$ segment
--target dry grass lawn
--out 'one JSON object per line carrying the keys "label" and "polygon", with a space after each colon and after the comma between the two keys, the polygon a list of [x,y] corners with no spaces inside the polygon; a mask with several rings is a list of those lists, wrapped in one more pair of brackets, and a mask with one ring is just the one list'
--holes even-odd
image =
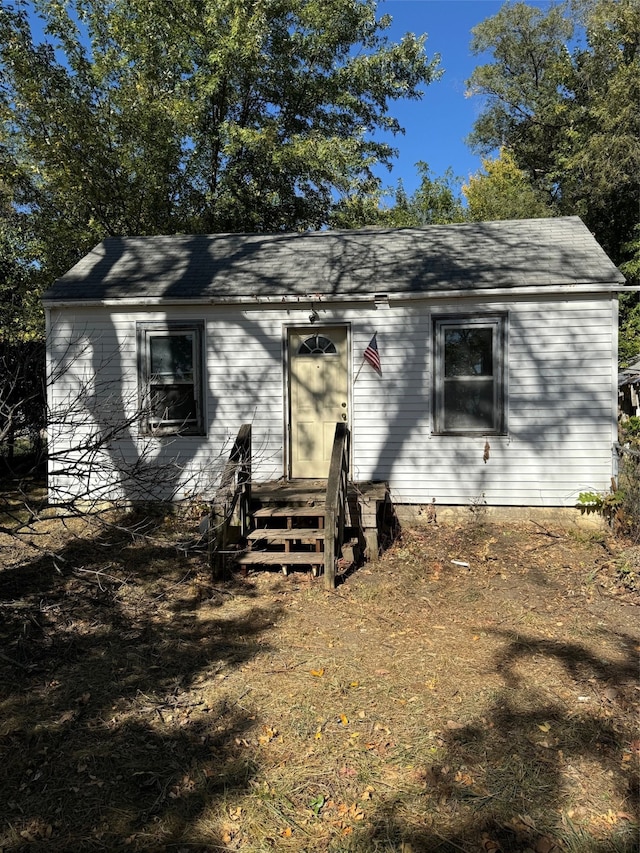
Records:
{"label": "dry grass lawn", "polygon": [[458,525],[414,526],[377,562],[350,573],[332,594],[307,574],[258,573],[215,585],[202,555],[175,548],[176,523],[161,523],[151,540],[52,519],[41,528],[40,543],[59,549],[58,563],[5,540],[0,556],[0,851],[13,851],[389,851],[449,853],[631,853],[638,849],[639,679],[640,597],[633,588],[640,558],[631,544],[534,524],[483,524],[472,518]]}

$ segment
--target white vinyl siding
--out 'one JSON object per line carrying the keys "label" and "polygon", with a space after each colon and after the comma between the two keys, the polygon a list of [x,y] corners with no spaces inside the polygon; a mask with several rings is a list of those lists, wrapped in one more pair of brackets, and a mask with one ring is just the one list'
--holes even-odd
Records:
{"label": "white vinyl siding", "polygon": [[[464,504],[484,494],[488,505],[573,506],[581,489],[609,489],[616,424],[616,299],[610,295],[543,298],[514,296],[506,302],[467,298],[454,301],[418,299],[377,307],[372,303],[323,303],[317,323],[309,326],[310,334],[321,333],[323,325],[349,323],[351,356],[349,424],[352,430],[352,474],[354,480],[387,480],[396,502]],[[286,326],[308,324],[309,304],[248,306],[174,306],[155,311],[95,307],[50,310],[50,370],[69,362],[48,393],[54,415],[50,426],[52,495],[87,489],[62,460],[80,458],[79,440],[93,431],[126,424],[101,451],[102,466],[94,464],[88,474],[98,496],[130,495],[124,472],[127,464],[144,462],[145,470],[167,474],[168,496],[209,495],[241,423],[253,424],[253,476],[259,480],[282,478],[287,469],[287,394],[285,360]],[[507,430],[504,435],[434,435],[432,396],[434,318],[455,315],[508,315],[508,337],[504,345]],[[145,436],[135,422],[137,400],[136,323],[205,322],[204,409],[206,436]],[[361,359],[375,330],[381,359],[381,376]],[[58,416],[71,405],[79,414],[70,425]],[[483,458],[487,439],[490,446],[487,462]]]}

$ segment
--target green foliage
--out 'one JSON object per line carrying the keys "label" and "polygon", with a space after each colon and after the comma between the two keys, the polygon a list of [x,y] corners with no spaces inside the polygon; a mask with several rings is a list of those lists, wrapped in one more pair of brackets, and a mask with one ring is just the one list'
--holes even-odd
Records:
{"label": "green foliage", "polygon": [[640,570],[632,564],[629,560],[623,559],[618,561],[616,568],[616,573],[621,584],[629,590],[636,591],[640,591]]}
{"label": "green foliage", "polygon": [[571,72],[571,62],[565,45],[573,33],[573,24],[565,17],[566,5],[554,6],[546,13],[541,9],[518,2],[504,5],[498,13],[474,28],[471,49],[474,54],[492,53],[495,61],[476,67],[468,83],[470,94],[479,94],[485,97],[485,105],[476,122],[470,140],[473,147],[485,154],[505,145],[514,153],[518,165],[528,173],[542,189],[553,195],[556,144],[561,122],[561,105],[560,88]]}
{"label": "green foliage", "polygon": [[427,163],[422,160],[416,164],[421,181],[420,186],[412,196],[407,200],[406,209],[409,216],[414,218],[416,225],[439,224],[446,224],[464,221],[466,217],[460,195],[460,186],[461,180],[455,176],[449,167],[442,176],[433,177]]}
{"label": "green foliage", "polygon": [[471,220],[482,221],[547,217],[552,215],[552,210],[547,199],[543,195],[531,182],[527,174],[518,167],[513,156],[508,150],[503,148],[496,159],[482,159],[483,171],[471,176],[468,183],[461,189],[468,202],[468,215]]}
{"label": "green foliage", "polygon": [[42,333],[42,311],[39,299],[39,284],[41,277],[38,265],[38,243],[30,229],[28,219],[12,210],[8,203],[3,206],[0,198],[0,344],[32,339]]}
{"label": "green foliage", "polygon": [[629,416],[624,422],[620,423],[620,437],[621,443],[630,442],[640,444],[640,417],[636,416]]}
{"label": "green foliage", "polygon": [[617,512],[623,501],[623,493],[619,490],[611,492],[580,492],[577,503],[577,507],[584,513],[596,513],[602,515],[609,523],[613,520]]}
{"label": "green foliage", "polygon": [[640,459],[636,454],[640,445],[637,439],[631,441],[632,447],[621,450],[618,479],[621,498],[621,507],[618,521],[626,534],[635,537],[636,542],[640,536]]}
{"label": "green foliage", "polygon": [[[640,355],[640,294],[636,292],[620,293],[619,302],[620,323],[619,334],[619,361],[622,366],[626,366]],[[621,270],[631,284],[640,285],[640,223],[634,229],[632,238],[622,247],[629,259],[620,266]]]}
{"label": "green foliage", "polygon": [[[584,513],[596,513],[604,517],[616,532],[637,537],[640,533],[640,458],[636,455],[637,449],[622,448],[620,452],[618,482],[610,492],[581,492],[576,505]],[[640,436],[640,418],[636,418],[630,429]]]}
{"label": "green foliage", "polygon": [[[351,194],[337,206],[331,218],[331,226],[338,228],[355,228],[368,226],[391,227],[416,227],[433,224],[444,224],[465,221],[466,215],[460,196],[460,179],[455,177],[451,169],[447,169],[443,176],[433,176],[426,162],[421,161],[416,164],[420,180],[420,185],[413,195],[408,195],[400,181],[395,191],[381,191],[378,187],[374,187],[367,192],[356,192]],[[384,202],[389,196],[393,196],[393,202],[390,206]]]}

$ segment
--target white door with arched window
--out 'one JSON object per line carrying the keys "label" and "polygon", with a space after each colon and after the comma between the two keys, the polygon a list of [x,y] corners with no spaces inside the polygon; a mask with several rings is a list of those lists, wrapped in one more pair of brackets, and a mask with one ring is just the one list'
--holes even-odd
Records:
{"label": "white door with arched window", "polygon": [[290,473],[292,478],[326,478],[328,474],[336,423],[349,421],[348,400],[348,350],[347,329],[344,325],[318,328],[290,329],[288,333],[289,368],[290,432]]}

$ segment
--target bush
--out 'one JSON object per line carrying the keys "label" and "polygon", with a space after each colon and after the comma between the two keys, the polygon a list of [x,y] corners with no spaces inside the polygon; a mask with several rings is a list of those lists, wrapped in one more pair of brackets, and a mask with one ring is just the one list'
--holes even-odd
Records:
{"label": "bush", "polygon": [[[640,538],[640,454],[637,449],[622,447],[620,451],[618,490],[621,494],[620,512],[625,531],[636,538]],[[635,420],[640,421],[640,417]]]}
{"label": "bush", "polygon": [[609,492],[581,492],[576,506],[584,513],[598,513],[604,517],[616,533],[640,539],[640,450],[636,447],[619,446],[619,467],[617,487]]}

